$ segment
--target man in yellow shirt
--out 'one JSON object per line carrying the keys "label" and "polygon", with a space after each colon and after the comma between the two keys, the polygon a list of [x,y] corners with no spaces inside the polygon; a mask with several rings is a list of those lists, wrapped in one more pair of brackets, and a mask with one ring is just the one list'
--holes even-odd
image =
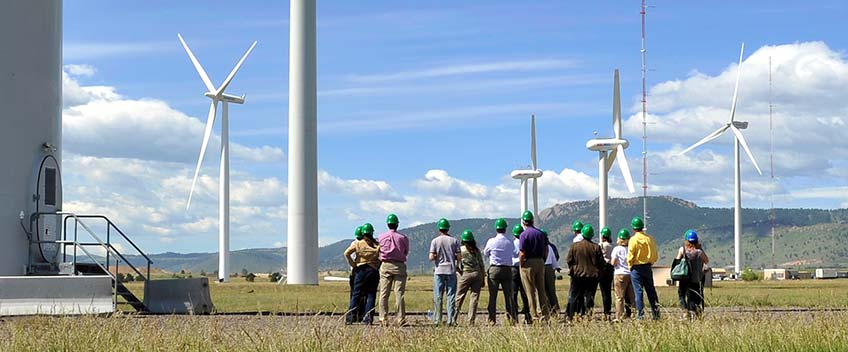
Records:
{"label": "man in yellow shirt", "polygon": [[631,226],[635,232],[629,241],[628,247],[627,262],[631,270],[631,280],[635,295],[635,303],[639,319],[644,318],[644,304],[643,291],[646,293],[651,307],[652,316],[654,320],[658,320],[660,316],[657,293],[653,280],[652,265],[656,263],[658,258],[658,252],[656,242],[654,238],[644,232],[644,223],[642,219],[638,217],[634,217],[631,222]]}

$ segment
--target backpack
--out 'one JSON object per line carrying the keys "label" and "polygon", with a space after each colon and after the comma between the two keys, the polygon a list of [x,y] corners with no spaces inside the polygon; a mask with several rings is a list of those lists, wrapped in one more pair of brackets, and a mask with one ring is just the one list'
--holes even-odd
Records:
{"label": "backpack", "polygon": [[688,261],[685,255],[677,264],[672,267],[671,272],[671,276],[672,280],[678,281],[689,280],[690,278],[690,270]]}

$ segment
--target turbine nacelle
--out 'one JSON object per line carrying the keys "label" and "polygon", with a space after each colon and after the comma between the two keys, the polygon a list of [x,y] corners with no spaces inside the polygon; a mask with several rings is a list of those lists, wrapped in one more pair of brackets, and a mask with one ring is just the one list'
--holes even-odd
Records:
{"label": "turbine nacelle", "polygon": [[541,177],[543,173],[541,170],[515,170],[511,172],[510,176],[514,179],[526,180],[527,179],[533,179]]}
{"label": "turbine nacelle", "polygon": [[214,92],[206,92],[204,95],[209,98],[227,103],[243,104],[246,96],[244,94],[240,96],[232,95],[224,93],[219,95]]}
{"label": "turbine nacelle", "polygon": [[594,151],[608,151],[617,149],[618,146],[622,146],[624,148],[629,148],[629,141],[625,139],[617,138],[610,138],[608,139],[595,139],[589,140],[586,144],[587,149]]}

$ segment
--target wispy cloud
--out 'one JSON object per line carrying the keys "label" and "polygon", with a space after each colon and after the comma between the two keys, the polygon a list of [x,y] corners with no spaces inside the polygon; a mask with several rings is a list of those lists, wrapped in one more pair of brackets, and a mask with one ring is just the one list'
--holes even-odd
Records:
{"label": "wispy cloud", "polygon": [[323,90],[318,92],[319,96],[363,96],[409,94],[413,93],[418,94],[432,92],[443,94],[447,92],[469,92],[478,93],[486,90],[509,88],[515,89],[548,87],[555,86],[567,86],[586,85],[607,83],[609,80],[607,76],[579,74],[581,75],[565,75],[495,79],[427,84],[387,85],[362,86]]}
{"label": "wispy cloud", "polygon": [[570,68],[575,66],[575,62],[571,60],[553,59],[538,60],[503,61],[495,62],[443,66],[389,73],[361,75],[355,74],[344,77],[350,81],[362,83],[377,83],[441,77],[498,72],[531,71],[546,70],[564,68]]}
{"label": "wispy cloud", "polygon": [[77,42],[65,43],[63,46],[63,55],[65,60],[75,60],[119,56],[158,53],[173,50],[178,50],[179,46],[170,41],[151,41],[147,42],[132,42],[118,43],[96,42]]}
{"label": "wispy cloud", "polygon": [[442,124],[446,121],[456,122],[483,118],[492,119],[502,119],[508,117],[525,117],[532,113],[559,117],[590,113],[600,113],[608,109],[599,110],[596,104],[550,103],[517,103],[509,104],[473,106],[412,112],[387,111],[367,113],[365,118],[355,119],[349,118],[324,122],[319,121],[318,130],[323,133],[356,131],[363,130],[373,131],[390,129],[394,130],[427,127]]}

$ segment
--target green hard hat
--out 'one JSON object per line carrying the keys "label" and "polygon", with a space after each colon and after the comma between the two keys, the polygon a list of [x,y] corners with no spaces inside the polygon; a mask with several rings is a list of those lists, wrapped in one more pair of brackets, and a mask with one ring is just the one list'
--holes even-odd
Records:
{"label": "green hard hat", "polygon": [[496,220],[495,225],[496,230],[505,230],[507,227],[508,226],[506,221],[504,218],[500,218]]}
{"label": "green hard hat", "polygon": [[617,236],[619,240],[628,240],[630,236],[630,235],[629,231],[625,228],[621,228],[623,229],[620,229]]}
{"label": "green hard hat", "polygon": [[548,232],[544,229],[539,229],[542,234],[547,238],[549,236]]}
{"label": "green hard hat", "polygon": [[584,225],[580,220],[575,220],[572,225],[572,229],[574,232],[578,232],[581,231]]}
{"label": "green hard hat", "polygon": [[605,238],[610,239],[611,237],[611,230],[607,227],[603,227],[600,232],[602,238]]}
{"label": "green hard hat", "polygon": [[354,235],[356,239],[362,239],[364,236],[362,232],[362,226],[358,226],[355,230],[355,231]]}
{"label": "green hard hat", "polygon": [[391,213],[387,216],[386,221],[386,223],[389,225],[395,225],[399,224],[399,220],[396,214],[392,213]]}
{"label": "green hard hat", "polygon": [[631,227],[635,230],[642,230],[644,227],[644,222],[640,217],[636,216],[631,221]]}
{"label": "green hard hat", "polygon": [[473,234],[471,230],[466,229],[466,230],[463,231],[461,235],[461,240],[464,242],[475,241]]}
{"label": "green hard hat", "polygon": [[521,224],[515,224],[512,231],[514,236],[517,237],[523,232],[523,228]]}
{"label": "green hard hat", "polygon": [[534,216],[533,213],[529,210],[527,210],[523,212],[522,217],[521,217],[523,221],[531,222],[534,220]]}
{"label": "green hard hat", "polygon": [[374,229],[373,225],[369,223],[366,223],[361,226],[361,231],[363,235],[369,234],[373,234],[374,233]]}
{"label": "green hard hat", "polygon": [[448,220],[444,218],[441,218],[438,222],[437,226],[439,230],[449,230],[450,228],[450,224]]}
{"label": "green hard hat", "polygon": [[583,238],[588,240],[592,238],[594,235],[594,230],[591,224],[586,224],[582,227],[581,232],[581,234]]}

